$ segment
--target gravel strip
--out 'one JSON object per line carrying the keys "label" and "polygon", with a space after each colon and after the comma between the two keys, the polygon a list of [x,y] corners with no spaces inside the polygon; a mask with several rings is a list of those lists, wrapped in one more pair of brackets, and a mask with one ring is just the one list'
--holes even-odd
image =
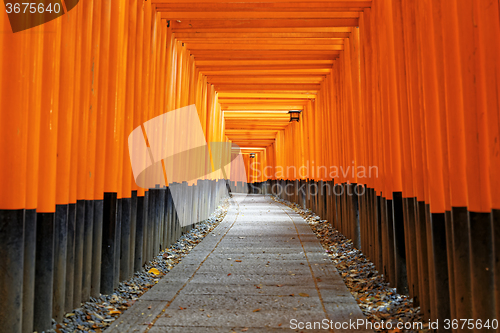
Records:
{"label": "gravel strip", "polygon": [[223,202],[207,220],[200,223],[189,232],[181,236],[178,241],[167,249],[158,254],[153,260],[146,264],[142,270],[134,273],[134,276],[130,280],[121,282],[117,290],[112,295],[102,295],[98,298],[92,298],[81,307],[66,314],[64,320],[60,323],[53,321],[53,330],[48,330],[47,333],[88,332],[101,332],[109,326],[143,294],[152,287],[176,265],[222,221],[227,214],[227,210],[230,204],[230,199],[226,198]]}
{"label": "gravel strip", "polygon": [[[335,265],[342,277],[347,287],[356,300],[363,313],[371,322],[385,324],[391,322],[394,329],[390,330],[384,329],[375,329],[376,332],[427,332],[428,323],[424,321],[420,312],[420,307],[413,307],[413,299],[406,295],[398,294],[395,288],[391,288],[388,283],[384,281],[383,275],[377,271],[375,265],[359,250],[353,247],[352,240],[348,239],[331,225],[328,221],[322,219],[308,209],[303,209],[296,204],[272,196],[273,200],[289,207],[303,217],[308,223],[319,239],[326,252]],[[422,330],[404,329],[396,329],[396,322],[411,323],[422,322]]]}

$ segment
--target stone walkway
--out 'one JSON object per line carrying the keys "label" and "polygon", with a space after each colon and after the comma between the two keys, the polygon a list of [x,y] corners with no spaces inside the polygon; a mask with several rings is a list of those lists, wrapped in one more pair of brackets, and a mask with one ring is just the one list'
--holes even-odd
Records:
{"label": "stone walkway", "polygon": [[[105,332],[184,332],[273,332],[277,331],[300,332],[337,332],[350,331],[363,332],[365,325],[347,327],[347,323],[364,322],[365,318],[308,224],[297,214],[287,207],[279,204],[262,195],[236,195],[225,219],[170,272],[158,284],[145,294]],[[308,322],[312,325],[317,322],[316,329],[306,329]]]}

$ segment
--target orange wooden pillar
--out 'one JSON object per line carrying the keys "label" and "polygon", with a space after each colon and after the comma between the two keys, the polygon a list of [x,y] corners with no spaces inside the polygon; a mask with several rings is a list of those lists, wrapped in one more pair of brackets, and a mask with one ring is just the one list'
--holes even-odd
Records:
{"label": "orange wooden pillar", "polygon": [[105,142],[104,169],[103,177],[104,207],[106,208],[108,198],[110,203],[110,212],[115,208],[116,213],[108,219],[103,218],[102,249],[101,286],[101,293],[109,293],[118,286],[120,271],[120,242],[122,211],[122,196],[119,178],[122,166],[121,153],[123,152],[122,143],[124,139],[123,130],[124,123],[125,97],[126,61],[127,57],[126,38],[127,27],[126,23],[129,7],[128,3],[111,3],[109,16],[110,24],[110,30],[103,35],[102,43],[109,43],[108,84],[108,95],[104,95],[102,107],[104,107],[106,115],[105,137],[102,142]]}
{"label": "orange wooden pillar", "polygon": [[138,8],[137,1],[131,1],[129,7],[129,14],[126,34],[128,37],[126,63],[121,64],[127,67],[126,73],[125,100],[125,106],[124,124],[122,144],[122,176],[121,176],[123,199],[123,210],[121,235],[120,280],[125,280],[133,276],[134,268],[135,240],[135,231],[137,215],[137,189],[133,176],[130,161],[128,145],[128,137],[134,128],[134,111],[136,95],[135,87],[137,75],[136,70],[136,57],[139,52],[136,51],[137,47],[136,43],[138,26]]}
{"label": "orange wooden pillar", "polygon": [[410,158],[411,151],[407,117],[408,111],[408,103],[404,61],[404,51],[402,25],[402,15],[401,2],[393,1],[387,6],[388,26],[390,51],[391,55],[389,61],[391,82],[391,97],[392,143],[391,148],[394,152],[392,159],[393,197],[394,238],[395,244],[395,286],[400,293],[408,294],[408,267],[411,262],[407,260],[409,252],[408,245],[410,241],[407,236],[414,236],[408,233],[407,219],[405,215],[407,198],[412,196],[404,186],[407,180],[411,180],[411,162]]}
{"label": "orange wooden pillar", "polygon": [[[443,167],[447,165],[446,131],[444,115],[444,94],[442,46],[442,35],[437,14],[433,3],[429,1],[417,3],[417,37],[421,47],[421,68],[424,106],[422,112],[422,116],[424,128],[422,133],[425,137],[424,152],[426,159],[428,206],[426,206],[426,224],[430,290],[430,297],[431,318],[442,320],[450,317],[450,308],[448,282],[446,235],[445,216],[447,206],[445,190],[448,182],[447,170]],[[422,47],[425,46],[428,50],[424,51]]]}
{"label": "orange wooden pillar", "polygon": [[[143,88],[146,83],[145,80],[144,52],[140,47],[146,42],[144,41],[145,35],[144,30],[148,29],[145,25],[145,15],[141,2],[137,2],[136,6],[137,14],[137,35],[136,43],[139,48],[136,50],[135,61],[135,69],[136,76],[134,84],[134,103],[133,126],[134,130],[148,120],[145,111],[143,104],[144,94],[145,93]],[[135,272],[142,267],[144,260],[144,239],[145,225],[147,218],[147,201],[148,195],[144,188],[137,188],[137,206],[135,220],[135,239],[133,261],[133,268]]]}
{"label": "orange wooden pillar", "polygon": [[[29,90],[22,78],[30,67],[26,62],[30,57],[20,57],[19,54],[28,46],[34,47],[29,34],[23,33],[13,34],[7,17],[3,12],[0,16],[0,44],[2,48],[0,55],[0,128],[2,132],[2,137],[0,141],[0,152],[2,156],[0,163],[0,181],[2,185],[0,192],[0,227],[2,231],[0,235],[0,258],[2,269],[10,274],[0,274],[1,297],[3,301],[0,307],[0,324],[3,329],[12,332],[21,332],[23,320],[23,293],[24,229],[25,208],[32,204],[35,198],[26,196],[27,190],[31,184],[27,184],[27,179],[37,181],[37,177],[32,170],[27,169],[28,153],[29,123],[28,112],[23,112],[25,103],[29,100],[27,94]],[[0,10],[4,11],[5,7],[0,4]]]}
{"label": "orange wooden pillar", "polygon": [[[448,131],[448,141],[449,161],[448,166],[450,179],[449,184],[451,212],[451,225],[447,227],[447,236],[452,237],[448,242],[448,265],[450,273],[450,297],[451,306],[450,313],[453,319],[472,318],[471,288],[470,281],[470,250],[468,229],[466,169],[467,163],[465,153],[465,134],[463,88],[463,76],[461,62],[462,52],[460,46],[460,32],[457,11],[457,4],[442,2],[441,7],[443,22],[442,26],[443,32],[443,52],[444,60],[446,114]],[[460,327],[456,331],[466,331]]]}
{"label": "orange wooden pillar", "polygon": [[[379,72],[380,96],[380,107],[379,130],[381,158],[381,172],[383,179],[383,186],[381,189],[380,207],[381,211],[380,218],[380,222],[382,237],[382,242],[381,246],[383,262],[383,270],[385,278],[394,286],[396,277],[394,246],[394,224],[392,212],[393,208],[394,177],[392,175],[393,171],[396,175],[399,170],[394,170],[393,159],[396,161],[399,151],[391,149],[393,144],[392,140],[394,132],[398,130],[391,125],[394,117],[391,111],[395,110],[396,97],[396,84],[392,64],[389,62],[394,62],[394,55],[392,49],[391,31],[387,22],[390,18],[387,12],[388,2],[381,2],[373,7],[377,32],[377,48],[379,56],[378,68]],[[384,59],[392,59],[387,61]]]}
{"label": "orange wooden pillar", "polygon": [[414,201],[415,209],[414,216],[415,222],[416,250],[418,273],[419,303],[421,307],[424,317],[428,319],[430,314],[429,286],[427,257],[427,244],[425,218],[424,171],[423,166],[422,147],[423,143],[420,111],[421,105],[421,93],[419,77],[419,61],[417,43],[417,32],[415,10],[415,3],[402,2],[402,8],[405,37],[404,35],[405,44],[407,83],[408,87],[409,119],[412,138],[412,149],[411,153],[413,177],[412,182],[415,192],[415,197]]}
{"label": "orange wooden pillar", "polygon": [[79,83],[75,72],[76,56],[77,24],[81,24],[79,12],[81,8],[77,8],[71,15],[67,15],[61,18],[61,56],[58,127],[57,140],[57,162],[55,226],[54,231],[54,283],[53,310],[52,317],[59,322],[63,319],[66,288],[67,265],[68,221],[68,212],[70,200],[70,192],[73,181],[71,177],[71,168],[72,156],[76,153],[72,151],[73,125],[76,115],[74,109],[78,107],[75,103],[76,95],[76,84]]}
{"label": "orange wooden pillar", "polygon": [[[490,174],[497,171],[490,170],[490,160],[495,143],[490,141],[488,130],[491,115],[498,112],[498,105],[497,94],[498,84],[492,84],[498,76],[498,70],[494,71],[491,66],[498,57],[497,47],[490,51],[487,46],[489,42],[495,42],[498,38],[498,16],[493,11],[497,5],[490,9],[474,1],[465,1],[457,4],[457,10],[462,54],[461,61],[463,80],[464,124],[466,167],[470,252],[471,285],[472,297],[472,310],[473,318],[480,319],[484,322],[496,317],[495,302],[494,250],[493,239],[491,181]],[[492,136],[498,135],[493,132]]]}
{"label": "orange wooden pillar", "polygon": [[[84,7],[87,19],[84,25],[87,37],[86,44],[91,69],[85,69],[89,76],[82,76],[83,84],[89,88],[83,98],[82,107],[88,106],[88,111],[83,113],[88,123],[83,127],[84,131],[80,135],[81,139],[79,149],[84,152],[79,159],[80,168],[78,175],[78,182],[79,192],[76,204],[75,241],[75,276],[73,302],[75,307],[88,296],[81,291],[87,292],[89,286],[83,289],[83,279],[84,271],[91,265],[90,292],[91,297],[99,297],[100,289],[102,226],[104,206],[102,192],[102,180],[97,181],[99,176],[103,171],[103,165],[100,159],[104,148],[102,139],[103,135],[104,115],[100,110],[99,104],[102,97],[101,91],[105,89],[106,83],[101,84],[101,79],[106,71],[103,61],[107,55],[101,53],[101,40],[106,40],[102,38],[103,24],[103,11],[104,5],[101,0],[95,0],[90,7]],[[89,252],[91,256],[91,264],[89,262]],[[87,255],[81,252],[88,251]]]}
{"label": "orange wooden pillar", "polygon": [[[403,10],[401,1],[396,1],[392,3],[392,29],[394,38],[395,62],[398,93],[398,100],[399,122],[401,142],[400,150],[401,170],[401,177],[397,180],[401,182],[403,201],[404,227],[404,238],[401,236],[401,225],[396,226],[396,261],[401,260],[403,253],[400,247],[403,241],[406,260],[405,265],[406,269],[408,290],[406,291],[414,300],[415,304],[419,304],[419,280],[418,276],[417,243],[415,228],[415,195],[413,185],[413,177],[412,142],[410,126],[411,122],[410,115],[411,106],[410,99],[408,92],[408,74],[405,62],[407,54],[405,50],[407,46],[405,43]],[[401,275],[405,273],[401,268],[401,264],[397,262],[397,279],[399,288]]]}
{"label": "orange wooden pillar", "polygon": [[[113,165],[106,165],[108,146],[112,150],[114,142],[107,140],[112,140],[113,131],[109,133],[114,124],[108,123],[115,121],[114,116],[115,112],[114,105],[114,90],[116,83],[113,69],[116,57],[116,52],[111,43],[111,39],[117,40],[111,37],[112,25],[117,23],[113,19],[113,3],[101,2],[100,27],[99,70],[96,111],[97,115],[95,158],[94,200],[103,200],[103,216],[102,225],[93,225],[100,234],[96,240],[101,239],[101,244],[100,293],[108,293],[113,290],[115,241],[117,212],[117,198],[116,187],[105,194],[105,187],[106,169]],[[111,176],[108,182],[110,187],[116,186],[116,177]],[[110,151],[109,159],[112,163],[115,152]],[[91,209],[90,204],[86,202],[86,212]],[[91,223],[85,223],[85,229],[89,228]],[[96,243],[97,248],[100,245]]]}
{"label": "orange wooden pillar", "polygon": [[[489,164],[489,171],[490,184],[489,188],[490,194],[492,218],[491,216],[494,254],[493,260],[494,264],[494,283],[496,316],[489,310],[487,315],[483,314],[483,318],[500,318],[500,174],[496,171],[500,169],[500,148],[498,139],[500,135],[500,102],[498,98],[500,94],[500,86],[499,82],[500,74],[500,69],[498,65],[500,62],[500,16],[494,14],[500,11],[500,4],[497,2],[491,3],[491,7],[488,3],[475,2],[475,8],[479,23],[478,30],[479,52],[480,68],[479,66],[482,96],[485,100],[484,104],[486,113],[486,117],[485,126],[479,129],[489,134],[485,140],[487,146],[488,160],[484,162]],[[487,279],[492,279],[488,275]]]}
{"label": "orange wooden pillar", "polygon": [[[480,271],[473,271],[473,293],[475,300],[473,306],[473,313],[484,321],[491,321],[500,314],[500,277],[499,264],[500,254],[500,233],[499,229],[500,215],[498,210],[500,201],[499,177],[498,172],[500,164],[500,149],[498,140],[500,133],[500,104],[499,97],[500,87],[499,83],[500,73],[499,67],[500,59],[500,18],[498,14],[500,7],[498,1],[490,5],[474,0],[474,21],[478,23],[476,26],[474,40],[476,46],[477,94],[478,98],[477,109],[478,130],[481,158],[480,162],[481,182],[486,181],[487,185],[483,187],[482,202],[482,210],[487,213],[481,223],[490,223],[490,228],[486,224],[481,226],[482,231],[476,234],[472,224],[474,215],[471,213],[471,239],[487,238],[477,248],[470,248],[481,258],[473,258],[472,267],[488,267],[488,270]],[[491,294],[494,290],[496,297],[496,303]]]}
{"label": "orange wooden pillar", "polygon": [[[30,94],[29,103],[26,110],[28,113],[28,133],[27,156],[26,193],[26,203],[24,227],[24,252],[23,303],[23,332],[32,332],[33,328],[35,264],[36,238],[36,214],[38,187],[39,142],[40,132],[41,100],[40,102],[41,84],[42,38],[30,38],[33,45],[33,49],[30,55],[28,64],[33,78],[27,90]],[[34,35],[27,33],[32,37]]]}
{"label": "orange wooden pillar", "polygon": [[61,20],[56,20],[45,24],[43,28],[47,33],[43,36],[42,87],[41,96],[40,143],[37,214],[37,224],[35,278],[34,330],[44,330],[50,328],[52,324],[53,271],[54,249],[54,223],[56,199],[56,175],[57,153],[57,132],[59,105],[60,54]]}

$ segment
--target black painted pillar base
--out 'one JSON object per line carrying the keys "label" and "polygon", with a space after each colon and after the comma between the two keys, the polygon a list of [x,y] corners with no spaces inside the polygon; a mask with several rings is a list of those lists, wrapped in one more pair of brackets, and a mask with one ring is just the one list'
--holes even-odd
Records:
{"label": "black painted pillar base", "polygon": [[496,309],[496,318],[500,320],[500,209],[493,209],[492,212],[493,234],[493,239],[494,243],[495,255],[494,253],[495,259],[494,258],[495,265],[495,284],[494,289],[495,287]]}
{"label": "black painted pillar base", "polygon": [[[449,286],[447,245],[446,240],[446,232],[445,213],[431,213],[429,223],[428,225],[430,228],[431,243],[428,249],[431,254],[429,257],[429,271],[431,275],[431,285],[433,289],[430,291],[431,297],[433,294],[434,307],[435,313],[431,316],[441,322],[450,318],[450,305]],[[446,332],[443,327],[442,331]]]}
{"label": "black painted pillar base", "polygon": [[452,230],[453,244],[454,275],[455,311],[457,319],[460,318],[473,318],[472,305],[471,275],[470,266],[469,224],[467,207],[452,207],[451,214],[452,222],[453,226]]}
{"label": "black painted pillar base", "polygon": [[34,331],[44,331],[52,328],[52,306],[53,288],[54,244],[54,235],[55,213],[37,213],[36,257],[35,272],[35,291],[34,314]]}
{"label": "black painted pillar base", "polygon": [[74,273],[73,304],[72,309],[79,308],[82,302],[81,297],[82,284],[83,264],[84,238],[85,216],[85,200],[77,200],[76,207],[75,234],[75,250]]}
{"label": "black painted pillar base", "polygon": [[144,216],[145,212],[144,210],[145,196],[138,196],[137,199],[136,222],[135,235],[134,262],[134,266],[133,267],[134,271],[138,271],[141,269],[143,260],[143,239],[144,235],[143,233],[144,229],[143,225],[144,221]]}
{"label": "black painted pillar base", "polygon": [[83,246],[83,259],[82,280],[81,301],[85,302],[89,300],[91,291],[92,257],[93,236],[94,214],[94,200],[86,200],[85,203],[84,238],[83,236],[84,243]]}
{"label": "black painted pillar base", "polygon": [[104,193],[103,212],[103,222],[102,245],[101,274],[101,294],[111,294],[114,290],[115,260],[117,225],[117,193]]}
{"label": "black painted pillar base", "polygon": [[455,302],[456,304],[455,295],[455,281],[454,277],[455,273],[454,268],[454,263],[453,240],[453,224],[450,210],[445,212],[445,217],[446,239],[447,258],[448,272],[448,277],[449,289],[448,287],[449,295],[449,306],[450,318],[457,319],[456,313],[456,309]]}
{"label": "black painted pillar base", "polygon": [[406,225],[407,229],[405,229],[406,238],[408,242],[407,247],[408,250],[406,254],[407,260],[407,268],[411,268],[407,271],[408,277],[409,296],[413,297],[413,302],[414,306],[420,306],[419,271],[417,248],[416,225],[416,198],[406,198],[406,211],[405,215],[407,220]]}
{"label": "black painted pillar base", "polygon": [[147,227],[145,231],[147,231],[145,239],[145,245],[144,243],[146,249],[145,254],[145,263],[151,260],[153,256],[154,236],[154,228],[156,217],[156,211],[155,206],[156,208],[157,189],[151,189],[147,192],[149,193],[148,200],[148,208],[147,219],[145,219],[146,225]]}
{"label": "black painted pillar base", "polygon": [[361,249],[361,237],[360,222],[359,199],[358,194],[362,186],[358,186],[357,184],[352,184],[352,191],[353,189],[352,195],[353,215],[354,227],[353,234],[353,244],[355,248],[360,249]]}
{"label": "black painted pillar base", "polygon": [[0,210],[0,265],[1,269],[0,278],[0,326],[3,332],[21,332],[22,328],[22,313],[24,262],[24,229],[25,209],[17,210]]}
{"label": "black painted pillar base", "polygon": [[131,206],[130,229],[130,235],[129,258],[129,273],[127,279],[130,279],[134,274],[135,252],[136,232],[137,210],[137,204],[138,200],[137,191],[133,190],[131,197]]}
{"label": "black painted pillar base", "polygon": [[148,251],[149,233],[148,228],[149,230],[149,222],[150,218],[149,213],[149,207],[151,204],[151,198],[150,200],[151,195],[150,191],[146,191],[148,192],[145,192],[143,210],[143,238],[142,243],[143,247],[142,252],[142,259],[141,266],[145,265],[145,264],[148,260],[147,255],[148,257]]}
{"label": "black painted pillar base", "polygon": [[36,236],[36,209],[25,210],[24,245],[24,267],[22,311],[22,331],[28,333],[33,333],[34,299],[35,277]]}
{"label": "black painted pillar base", "polygon": [[375,230],[376,228],[375,239],[375,247],[374,252],[378,262],[378,270],[384,272],[384,255],[383,240],[384,236],[383,227],[383,219],[385,208],[385,199],[380,195],[376,195],[376,200],[375,204],[377,209],[376,213]]}
{"label": "black painted pillar base", "polygon": [[495,299],[494,255],[493,242],[492,213],[483,213],[469,212],[470,239],[470,255],[471,275],[473,319],[481,319],[483,323],[489,319],[490,321],[496,318]]}
{"label": "black painted pillar base", "polygon": [[75,258],[75,247],[76,207],[76,203],[72,203],[68,205],[68,213],[67,236],[67,245],[66,268],[66,284],[65,293],[64,312],[71,312],[73,309],[74,280]]}
{"label": "black painted pillar base", "polygon": [[393,192],[393,207],[392,211],[393,217],[394,242],[395,268],[395,285],[398,293],[408,295],[408,286],[406,264],[406,253],[404,219],[402,192]]}
{"label": "black painted pillar base", "polygon": [[120,264],[120,280],[125,280],[129,277],[130,261],[130,238],[131,215],[132,211],[131,202],[131,198],[122,198],[122,208],[121,239]]}
{"label": "black painted pillar base", "polygon": [[113,290],[118,288],[120,280],[120,261],[121,239],[121,234],[122,214],[123,198],[118,198],[117,201],[116,221],[115,238],[114,261],[113,265],[114,269],[113,282]]}
{"label": "black painted pillar base", "polygon": [[421,312],[425,320],[429,320],[431,313],[430,301],[431,303],[430,290],[429,271],[427,247],[427,236],[426,213],[426,204],[422,201],[416,201],[416,220],[415,218],[416,225],[417,251],[417,255],[419,274],[419,285],[421,305]]}
{"label": "black painted pillar base", "polygon": [[101,198],[100,200],[94,200],[93,213],[92,244],[92,260],[91,283],[90,296],[95,298],[99,297],[100,293],[101,273],[102,245],[102,238],[104,206],[104,202]]}
{"label": "black painted pillar base", "polygon": [[64,314],[64,310],[66,286],[66,259],[67,253],[68,209],[68,204],[56,205],[55,216],[54,241],[54,273],[53,296],[53,302],[52,315],[55,320],[59,322],[62,321]]}

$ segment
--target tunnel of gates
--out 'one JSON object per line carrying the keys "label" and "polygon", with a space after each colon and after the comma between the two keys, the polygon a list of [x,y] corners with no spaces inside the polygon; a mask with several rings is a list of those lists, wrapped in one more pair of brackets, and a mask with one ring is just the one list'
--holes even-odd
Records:
{"label": "tunnel of gates", "polygon": [[[457,1],[434,0],[306,1],[265,0],[257,2],[156,0],[144,1],[83,0],[68,14],[32,29],[13,34],[0,4],[0,169],[0,327],[9,332],[42,330],[91,297],[110,292],[181,234],[179,215],[213,211],[225,193],[226,183],[218,170],[195,182],[183,183],[183,203],[174,207],[169,187],[144,189],[137,186],[132,175],[127,144],[129,132],[158,115],[195,104],[206,142],[231,142],[240,146],[251,191],[271,193],[308,207],[333,224],[369,257],[392,285],[414,297],[427,319],[500,319],[500,111],[500,14],[498,1],[469,0]],[[301,109],[300,122],[289,122],[288,109]]]}

